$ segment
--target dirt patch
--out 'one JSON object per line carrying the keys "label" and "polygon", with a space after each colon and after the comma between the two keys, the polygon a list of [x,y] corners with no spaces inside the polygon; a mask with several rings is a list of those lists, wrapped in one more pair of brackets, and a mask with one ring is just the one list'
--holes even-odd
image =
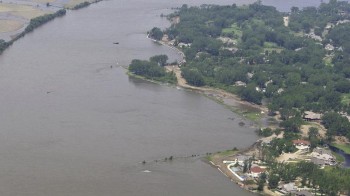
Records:
{"label": "dirt patch", "polygon": [[305,155],[305,150],[304,152],[301,150],[296,151],[298,152],[292,153],[284,153],[279,156],[276,160],[279,162],[285,162],[283,163],[293,162],[297,162],[301,160],[310,159],[310,156]]}
{"label": "dirt patch", "polygon": [[314,127],[318,129],[319,135],[321,138],[325,138],[326,136],[326,131],[325,127],[321,124],[316,122],[311,122],[305,125],[302,125],[300,130],[301,132],[302,137],[307,138],[308,138],[308,136],[309,128]]}
{"label": "dirt patch", "polygon": [[338,144],[350,144],[350,143],[349,139],[344,136],[335,136],[334,139],[335,139],[335,143]]}
{"label": "dirt patch", "polygon": [[224,98],[225,100],[229,99],[233,102],[232,106],[236,106],[237,104],[249,106],[249,107],[257,109],[263,113],[267,113],[268,112],[268,108],[264,106],[260,105],[253,104],[249,102],[241,100],[237,95],[232,94],[220,89],[218,89],[207,87],[197,87],[187,84],[186,80],[182,77],[181,73],[181,69],[177,66],[167,66],[165,67],[168,72],[173,71],[175,74],[177,78],[178,83],[177,85],[184,88],[193,90],[209,95],[222,102],[223,102]]}

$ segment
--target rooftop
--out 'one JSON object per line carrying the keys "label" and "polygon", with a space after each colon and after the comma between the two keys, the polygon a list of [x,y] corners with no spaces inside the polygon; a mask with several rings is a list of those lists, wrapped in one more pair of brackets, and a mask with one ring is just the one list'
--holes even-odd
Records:
{"label": "rooftop", "polygon": [[305,140],[301,140],[297,139],[299,140],[292,140],[293,144],[298,145],[310,145],[311,143],[309,141]]}
{"label": "rooftop", "polygon": [[257,166],[253,167],[250,169],[251,174],[252,173],[260,173],[264,172],[264,169],[261,168]]}

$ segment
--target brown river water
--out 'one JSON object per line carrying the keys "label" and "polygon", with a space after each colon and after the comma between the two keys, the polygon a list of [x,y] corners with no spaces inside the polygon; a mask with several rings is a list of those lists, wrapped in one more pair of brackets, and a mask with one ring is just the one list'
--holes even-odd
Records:
{"label": "brown river water", "polygon": [[[165,19],[158,16],[162,13],[169,13],[171,7],[176,7],[185,3],[195,5],[206,3],[233,4],[233,0],[211,1],[127,0],[102,1],[84,9],[70,12],[64,17],[58,18],[20,39],[0,56],[0,196],[132,196],[136,195],[165,196],[247,195],[253,195],[240,189],[219,172],[198,158],[177,158],[234,148],[244,148],[252,144],[257,138],[252,128],[238,126],[239,117],[224,107],[201,95],[165,85],[159,85],[128,77],[119,65],[128,65],[131,60],[137,58],[146,59],[155,54],[167,54],[171,60],[179,58],[177,53],[166,47],[158,45],[146,38],[146,32],[154,26],[166,27],[170,23]],[[176,157],[172,162],[151,162],[170,156]],[[143,160],[148,161],[146,165],[140,164]],[[248,3],[237,0],[237,4]],[[120,41],[119,45],[111,44]]]}

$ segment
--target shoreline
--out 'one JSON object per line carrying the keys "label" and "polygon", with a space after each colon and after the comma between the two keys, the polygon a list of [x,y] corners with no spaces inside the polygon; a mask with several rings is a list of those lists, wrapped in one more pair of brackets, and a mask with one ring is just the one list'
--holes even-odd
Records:
{"label": "shoreline", "polygon": [[[261,126],[262,120],[268,118],[267,113],[268,113],[268,109],[266,106],[254,104],[243,100],[236,95],[226,91],[222,89],[206,86],[202,87],[198,87],[187,84],[186,80],[182,77],[181,72],[180,65],[178,64],[176,65],[169,65],[165,66],[166,72],[174,72],[177,78],[177,82],[176,86],[189,90],[199,93],[219,103],[228,107],[233,112],[241,116],[247,120],[254,122],[255,125]],[[171,45],[165,41],[161,41],[155,40],[151,38],[147,35],[147,37],[154,42],[170,48],[176,51],[182,58],[181,62],[185,62],[185,58],[186,58],[184,54],[181,50],[176,47]],[[252,119],[245,115],[246,112],[254,112],[259,115],[257,121],[256,119]]]}
{"label": "shoreline", "polygon": [[[88,0],[81,3],[74,4],[70,7],[66,6],[69,4],[55,5],[57,4],[46,3],[45,9],[43,3],[37,3],[35,8],[35,5],[19,4],[14,4],[12,5],[20,7],[22,6],[26,6],[32,9],[38,9],[37,12],[42,11],[43,13],[38,15],[35,17],[28,18],[24,18],[20,15],[26,11],[18,11],[0,12],[0,18],[3,20],[7,20],[15,22],[17,21],[23,22],[20,28],[15,29],[7,30],[0,32],[0,41],[4,41],[0,43],[0,55],[20,38],[25,36],[26,34],[31,32],[37,28],[54,19],[65,15],[67,10],[76,10],[84,8],[103,0]],[[11,3],[5,2],[4,3],[6,7],[6,4],[11,5]],[[7,36],[9,39],[3,38]],[[3,2],[0,2],[0,7]],[[30,3],[36,3],[34,2],[30,1]]]}
{"label": "shoreline", "polygon": [[[187,84],[185,79],[181,75],[181,71],[179,65],[168,65],[164,67],[167,72],[173,72],[176,76],[177,80],[177,84],[169,84],[170,86],[174,86],[183,88],[183,89],[195,92],[205,96],[220,104],[225,106],[229,109],[234,113],[240,116],[245,120],[251,122],[253,127],[257,128],[261,128],[261,121],[268,118],[268,109],[262,105],[258,105],[245,101],[241,100],[237,95],[227,92],[221,89],[214,88],[206,86],[204,87],[197,87]],[[223,161],[228,158],[232,157],[238,154],[246,155],[248,154],[253,155],[260,149],[257,147],[261,145],[261,136],[259,139],[249,146],[243,149],[237,149],[227,150],[223,152],[210,153],[210,154],[202,157],[202,161],[217,169],[232,182],[237,185],[241,188],[247,191],[257,194],[272,195],[272,196],[276,195],[265,186],[264,189],[261,193],[254,191],[249,190],[249,186],[245,186],[239,178],[237,174],[235,175],[228,167]],[[245,107],[250,107],[250,109],[258,110],[258,112],[263,116],[259,116],[258,120],[249,119],[242,111]],[[156,43],[164,46],[169,47],[174,50],[179,54],[185,59],[183,52],[179,49],[163,41],[159,41],[152,39],[148,36],[146,37]],[[127,69],[127,67],[121,66],[127,70],[127,75],[150,82],[158,84],[164,84],[164,83],[131,73]],[[230,103],[226,101],[224,101],[229,99]]]}
{"label": "shoreline", "polygon": [[[201,94],[209,98],[226,107],[236,114],[242,117],[243,119],[253,123],[254,124],[250,124],[256,128],[262,128],[262,120],[266,120],[269,118],[268,113],[268,108],[263,105],[258,105],[242,100],[236,95],[221,89],[206,86],[202,87],[197,87],[187,84],[186,80],[181,75],[180,65],[169,65],[165,66],[166,72],[172,72],[176,75],[177,81],[176,86],[188,90]],[[260,192],[256,190],[256,184],[246,184],[245,180],[237,173],[230,168],[231,164],[237,163],[237,156],[246,156],[253,157],[259,154],[264,137],[259,137],[254,143],[247,147],[242,149],[234,149],[221,152],[212,153],[202,158],[202,161],[217,169],[233,183],[243,189],[252,193],[259,195],[263,195],[278,196],[278,194],[269,189],[267,185],[264,185],[263,190]],[[258,120],[250,119],[243,111],[247,106],[251,110],[258,111]],[[172,48],[179,54],[184,54],[181,50],[164,41],[157,41],[150,38],[153,41],[159,44]],[[272,123],[266,122],[265,127],[276,128]],[[275,117],[270,117],[279,122],[276,116]],[[270,137],[280,137],[276,135]]]}

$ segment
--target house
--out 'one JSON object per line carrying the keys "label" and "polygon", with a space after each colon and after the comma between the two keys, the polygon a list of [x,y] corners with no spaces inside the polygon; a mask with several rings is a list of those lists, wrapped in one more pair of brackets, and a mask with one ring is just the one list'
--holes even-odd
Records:
{"label": "house", "polygon": [[304,119],[308,121],[320,121],[322,116],[321,114],[312,112],[310,111],[305,111]]}
{"label": "house", "polygon": [[293,143],[296,148],[300,150],[307,149],[309,149],[311,144],[309,141],[305,140],[301,140],[297,139],[299,140],[292,140]]}
{"label": "house", "polygon": [[325,46],[325,50],[332,51],[334,50],[334,46],[330,44],[328,44]]}
{"label": "house", "polygon": [[235,158],[237,159],[235,160],[240,166],[244,166],[244,162],[249,160],[249,159],[252,157],[243,155],[239,155]]}
{"label": "house", "polygon": [[260,174],[264,172],[265,170],[261,168],[258,166],[253,166],[252,168],[251,166],[250,173],[249,171],[248,175],[254,178],[258,178],[260,175]]}
{"label": "house", "polygon": [[244,86],[245,88],[246,84],[247,83],[240,81],[236,81],[235,84],[235,86]]}
{"label": "house", "polygon": [[247,75],[248,79],[253,79],[251,78],[255,75],[252,73],[248,72]]}
{"label": "house", "polygon": [[285,91],[284,90],[283,88],[279,88],[277,91],[278,94],[280,94]]}

